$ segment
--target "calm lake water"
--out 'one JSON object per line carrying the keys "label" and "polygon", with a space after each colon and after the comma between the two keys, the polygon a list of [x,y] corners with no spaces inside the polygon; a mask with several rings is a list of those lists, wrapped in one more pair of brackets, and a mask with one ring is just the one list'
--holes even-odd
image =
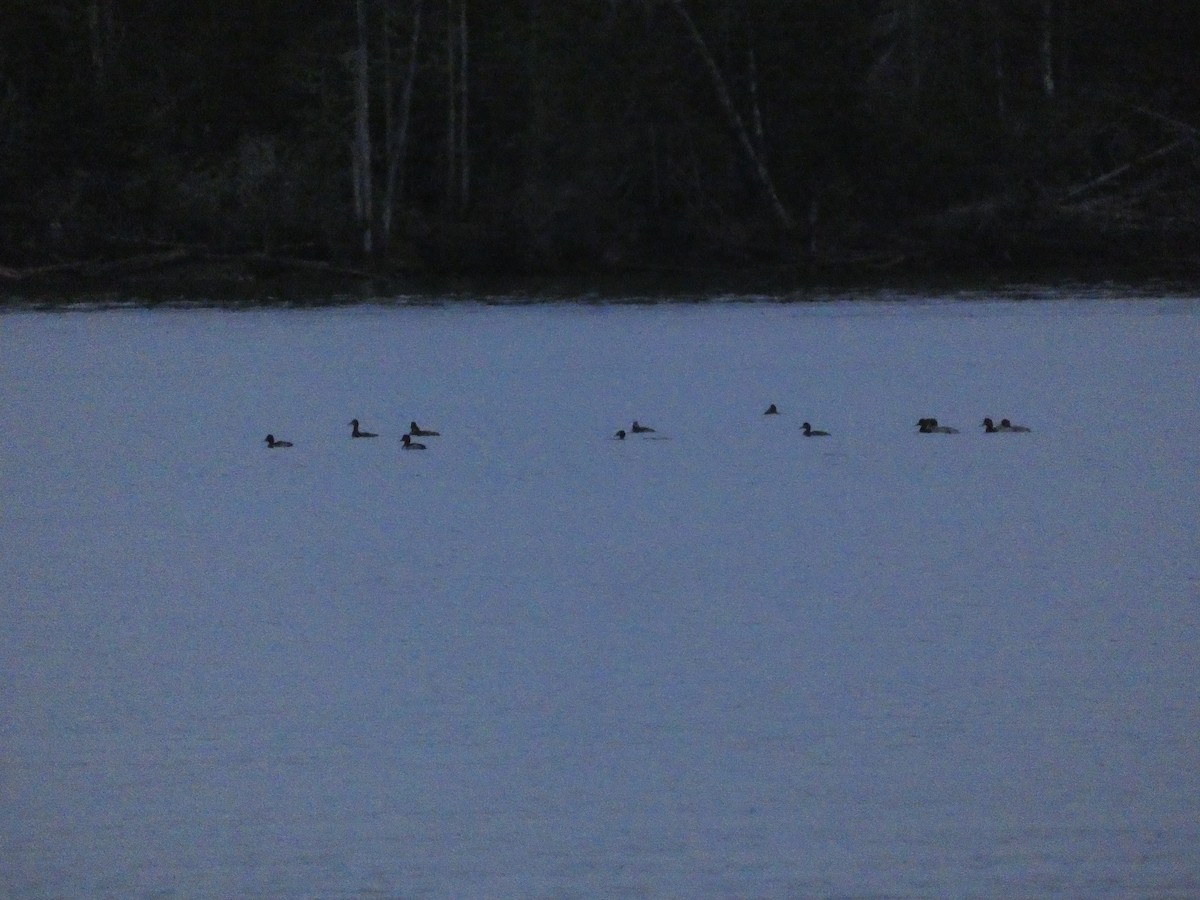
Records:
{"label": "calm lake water", "polygon": [[[0,314],[0,526],[0,894],[15,897],[970,897],[1200,896],[1200,690],[1200,532],[1198,528],[1200,301],[1186,294],[1129,296],[1117,288],[1083,295],[874,296],[874,302],[562,303],[536,305],[412,302],[301,309],[140,308]],[[441,432],[422,452],[402,452],[398,439],[412,420]],[[984,435],[983,415],[1029,425],[1029,434]],[[929,415],[961,433],[920,436],[914,423]],[[636,418],[657,428],[653,436],[612,439]],[[380,437],[351,440],[351,417]],[[805,419],[832,436],[802,438]],[[268,431],[295,447],[268,451]]]}

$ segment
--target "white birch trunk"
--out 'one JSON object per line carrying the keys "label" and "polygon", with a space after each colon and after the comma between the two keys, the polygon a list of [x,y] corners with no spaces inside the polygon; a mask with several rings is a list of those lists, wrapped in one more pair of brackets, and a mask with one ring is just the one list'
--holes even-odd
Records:
{"label": "white birch trunk", "polygon": [[381,229],[384,242],[389,241],[392,231],[393,217],[395,204],[401,195],[403,186],[403,162],[407,147],[407,138],[416,73],[422,25],[423,0],[415,0],[408,53],[408,64],[405,79],[394,117],[390,122],[392,129],[389,133],[388,160],[383,207],[381,211]]}
{"label": "white birch trunk", "polygon": [[355,136],[353,146],[352,163],[356,215],[363,234],[363,251],[366,256],[374,254],[374,220],[372,174],[372,154],[370,128],[368,31],[365,0],[356,0],[357,33],[358,43],[355,56]]}
{"label": "white birch trunk", "polygon": [[1043,9],[1040,55],[1041,61],[1043,91],[1047,98],[1051,98],[1055,95],[1056,85],[1054,66],[1053,39],[1054,0],[1044,0]]}
{"label": "white birch trunk", "polygon": [[708,70],[720,103],[745,155],[753,168],[760,186],[766,195],[775,218],[788,231],[795,230],[795,221],[780,199],[762,155],[756,148],[748,130],[733,101],[724,79],[705,41],[694,21],[683,4],[683,0],[672,0],[672,5],[686,25],[690,35]]}

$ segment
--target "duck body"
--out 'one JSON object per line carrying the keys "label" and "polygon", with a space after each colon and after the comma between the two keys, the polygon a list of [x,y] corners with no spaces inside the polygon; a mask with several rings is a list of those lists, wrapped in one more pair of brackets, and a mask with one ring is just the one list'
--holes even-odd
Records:
{"label": "duck body", "polygon": [[655,429],[651,427],[642,425],[635,419],[632,424],[631,430],[633,434],[648,433],[654,433]]}
{"label": "duck body", "polygon": [[352,427],[352,438],[373,438],[379,436],[375,433],[360,430],[360,425],[359,420],[354,419],[349,423]]}
{"label": "duck body", "polygon": [[779,412],[776,406],[777,405],[773,403],[765,410],[764,415],[779,415]]}
{"label": "duck body", "polygon": [[410,424],[410,429],[409,434],[415,437],[427,437],[440,436],[440,432],[420,428],[416,422],[413,420]]}
{"label": "duck body", "polygon": [[1031,429],[1025,426],[1014,425],[1007,419],[1002,419],[1000,424],[997,426],[990,417],[984,417],[982,424],[986,433],[1028,433]]}
{"label": "duck body", "polygon": [[273,434],[268,434],[265,439],[268,449],[285,448],[293,447],[293,443],[289,441],[276,439]]}
{"label": "duck body", "polygon": [[828,431],[813,429],[809,422],[805,422],[802,424],[803,436],[809,437],[831,436]]}
{"label": "duck body", "polygon": [[626,433],[624,429],[620,429],[612,436],[616,440],[626,440]]}
{"label": "duck body", "polygon": [[959,430],[950,426],[944,426],[939,424],[937,418],[923,418],[918,420],[917,425],[919,433],[924,434],[958,434]]}
{"label": "duck body", "polygon": [[413,441],[410,434],[404,434],[402,437],[402,449],[407,450],[423,450],[427,449],[425,444]]}

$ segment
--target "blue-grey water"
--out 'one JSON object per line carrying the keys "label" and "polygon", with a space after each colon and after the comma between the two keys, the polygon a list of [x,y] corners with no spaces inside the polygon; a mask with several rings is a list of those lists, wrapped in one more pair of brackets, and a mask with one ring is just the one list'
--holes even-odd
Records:
{"label": "blue-grey water", "polygon": [[[293,310],[119,309],[0,315],[0,527],[0,895],[16,897],[1107,897],[1200,895],[1200,690],[1200,530],[1196,529],[1200,364],[1200,302],[1192,296],[1028,299],[920,297],[816,304],[552,305],[407,304]],[[421,452],[402,452],[398,438],[412,419],[443,432]],[[1030,434],[984,435],[982,416],[1020,420]],[[958,435],[918,435],[913,424],[927,414],[961,429]],[[636,418],[658,427],[654,439],[611,439]],[[351,440],[352,416],[381,437]],[[801,438],[804,419],[833,435]],[[268,451],[267,431],[296,445]]]}

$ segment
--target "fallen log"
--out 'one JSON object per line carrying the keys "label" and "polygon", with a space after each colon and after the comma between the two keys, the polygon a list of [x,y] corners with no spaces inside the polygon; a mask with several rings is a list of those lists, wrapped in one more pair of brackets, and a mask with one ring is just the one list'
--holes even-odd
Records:
{"label": "fallen log", "polygon": [[1191,142],[1190,138],[1181,138],[1123,164],[1098,177],[1076,187],[1068,191],[1063,197],[1063,202],[1070,202],[1096,188],[1116,179],[1138,167],[1157,158],[1167,155],[1182,146]]}

